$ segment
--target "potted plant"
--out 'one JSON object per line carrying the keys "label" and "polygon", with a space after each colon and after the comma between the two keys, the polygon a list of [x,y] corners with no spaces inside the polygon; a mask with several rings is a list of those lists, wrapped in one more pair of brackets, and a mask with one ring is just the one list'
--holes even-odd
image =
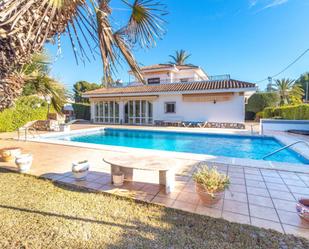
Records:
{"label": "potted plant", "polygon": [[31,167],[33,158],[34,157],[30,154],[22,154],[17,156],[16,157],[15,162],[18,167],[20,173],[25,173],[29,171]]}
{"label": "potted plant", "polygon": [[309,199],[303,198],[301,198],[296,205],[296,209],[299,216],[305,220],[309,222]]}
{"label": "potted plant", "polygon": [[14,161],[17,155],[18,157],[21,153],[21,149],[18,147],[8,147],[10,148],[5,148],[1,149],[1,155],[2,161],[7,162]]}
{"label": "potted plant", "polygon": [[193,179],[195,182],[196,191],[203,203],[207,205],[213,205],[216,203],[223,197],[225,188],[228,188],[230,181],[229,182],[229,177],[224,174],[222,174],[215,168],[210,168],[206,165],[200,167],[197,171],[193,176]]}
{"label": "potted plant", "polygon": [[89,164],[88,160],[83,160],[85,161],[73,162],[72,165],[72,171],[73,173],[75,178],[79,180],[82,180],[86,178],[89,170],[90,165]]}

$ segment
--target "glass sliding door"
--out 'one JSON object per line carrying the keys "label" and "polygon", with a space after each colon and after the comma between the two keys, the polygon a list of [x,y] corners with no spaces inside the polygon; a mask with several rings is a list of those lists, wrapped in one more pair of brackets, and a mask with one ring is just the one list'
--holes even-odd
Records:
{"label": "glass sliding door", "polygon": [[152,124],[153,116],[152,107],[152,103],[148,101],[144,100],[134,100],[132,101],[128,101],[125,105],[124,107],[125,123],[131,124],[135,124],[139,125],[144,124]]}
{"label": "glass sliding door", "polygon": [[95,105],[95,122],[100,123],[117,124],[120,122],[119,115],[119,103],[112,101],[105,102],[101,101],[103,102],[96,102]]}

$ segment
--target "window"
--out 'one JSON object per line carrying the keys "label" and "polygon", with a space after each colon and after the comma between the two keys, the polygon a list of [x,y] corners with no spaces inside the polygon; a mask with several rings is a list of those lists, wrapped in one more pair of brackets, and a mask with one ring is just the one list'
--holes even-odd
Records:
{"label": "window", "polygon": [[180,81],[181,83],[185,83],[189,82],[189,78],[181,78]]}
{"label": "window", "polygon": [[176,103],[174,102],[166,102],[165,105],[165,113],[176,113]]}
{"label": "window", "polygon": [[160,78],[150,78],[147,80],[148,84],[159,84],[160,82]]}

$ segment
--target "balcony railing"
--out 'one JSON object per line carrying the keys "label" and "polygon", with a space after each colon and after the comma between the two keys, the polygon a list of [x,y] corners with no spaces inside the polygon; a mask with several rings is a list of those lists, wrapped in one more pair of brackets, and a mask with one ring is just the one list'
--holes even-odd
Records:
{"label": "balcony railing", "polygon": [[[186,78],[182,77],[184,78],[160,78],[160,83],[149,83],[149,85],[151,84],[155,85],[156,84],[160,84],[179,83],[183,83],[196,82],[207,81],[203,79]],[[228,74],[223,74],[225,75],[220,75],[208,76],[208,80],[210,81],[223,80],[230,80],[230,75]],[[143,83],[139,82],[132,81],[130,82],[125,82],[117,83],[113,86],[116,87],[124,87],[129,86],[140,85]],[[147,79],[146,82],[147,84]]]}

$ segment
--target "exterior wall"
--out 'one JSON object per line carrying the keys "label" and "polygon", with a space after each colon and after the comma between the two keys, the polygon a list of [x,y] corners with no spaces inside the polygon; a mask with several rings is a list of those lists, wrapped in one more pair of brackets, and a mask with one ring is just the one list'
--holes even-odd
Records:
{"label": "exterior wall", "polygon": [[[153,116],[154,120],[164,120],[197,121],[222,122],[233,123],[240,123],[244,122],[245,110],[244,96],[240,96],[236,92],[230,101],[218,102],[215,104],[212,102],[183,102],[181,94],[177,95],[160,95],[158,100],[154,101],[154,112]],[[166,114],[164,108],[164,102],[176,102],[176,113],[172,114]]]}

